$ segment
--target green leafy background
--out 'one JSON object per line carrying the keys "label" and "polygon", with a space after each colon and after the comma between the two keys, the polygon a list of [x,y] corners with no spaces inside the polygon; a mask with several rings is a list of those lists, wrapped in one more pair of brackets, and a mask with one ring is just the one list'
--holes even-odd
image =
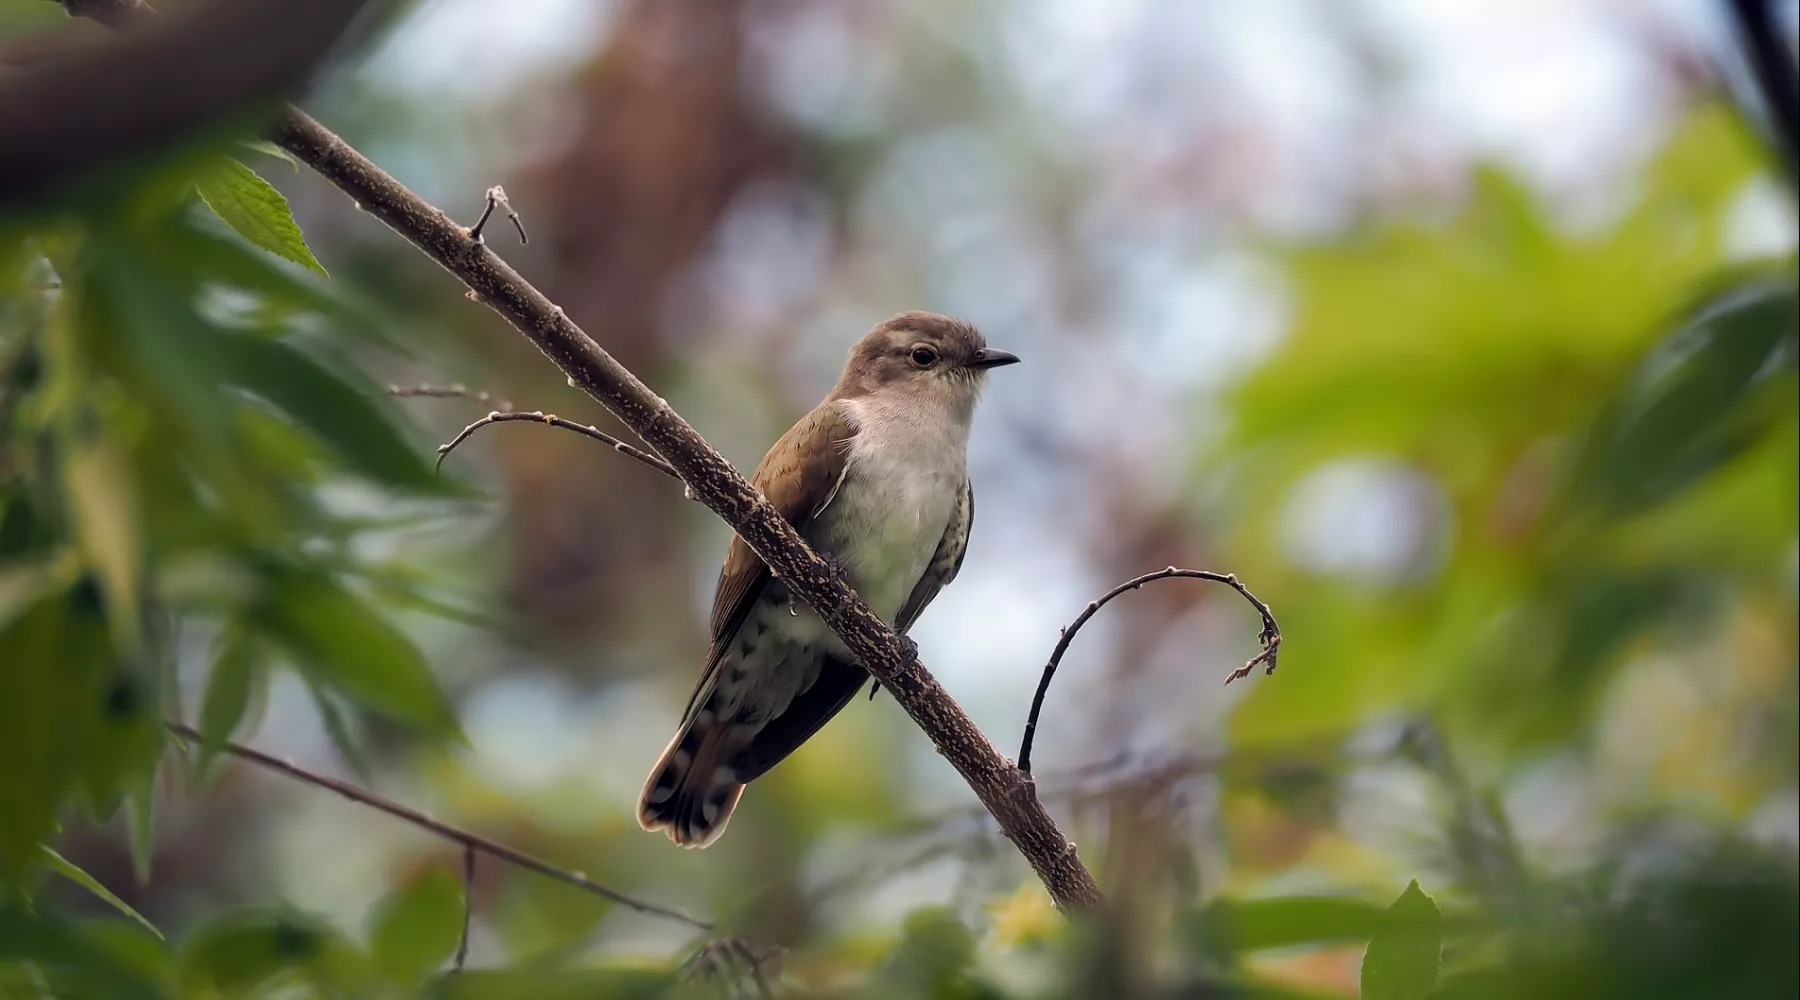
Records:
{"label": "green leafy background", "polygon": [[[891,308],[971,303],[991,337],[1048,373],[990,387],[971,460],[985,500],[969,571],[918,631],[923,650],[1007,750],[1053,629],[1111,581],[1175,562],[1234,572],[1277,610],[1285,636],[1280,669],[1217,691],[1217,678],[1252,652],[1255,627],[1233,595],[1161,583],[1108,609],[1064,666],[1040,742],[1039,786],[1115,904],[1100,918],[1067,920],[888,698],[857,705],[753,790],[718,848],[686,853],[635,829],[630,806],[687,688],[723,529],[652,474],[597,445],[537,427],[492,428],[437,474],[432,448],[494,403],[393,399],[388,382],[460,381],[595,422],[600,413],[443,275],[252,133],[114,166],[121,177],[0,222],[0,997],[630,997],[758,995],[909,997],[1682,998],[1795,995],[1796,641],[1800,430],[1793,182],[1729,92],[1695,80],[1591,190],[1550,193],[1515,162],[1469,156],[1449,197],[1421,183],[1303,234],[1182,194],[1221,181],[1195,166],[1167,189],[1133,172],[1157,145],[1140,136],[1088,161],[1067,150],[1117,137],[1054,115],[1003,73],[1007,12],[979,3],[933,27],[901,18],[874,35],[911,69],[872,131],[769,112],[734,75],[643,85],[651,15],[622,14],[585,77],[518,84],[525,105],[558,86],[600,110],[568,142],[569,173],[520,159],[513,200],[551,236],[502,250],[744,466],[829,383],[851,331]],[[1191,219],[1176,256],[1203,275],[1248,258],[1278,286],[1275,331],[1219,375],[1171,342],[1155,351],[1091,318],[1123,279],[1095,246],[1163,239],[1152,219]],[[461,218],[480,202],[425,165],[444,144],[485,172],[485,136],[519,109],[462,109],[350,71],[317,95],[325,118]],[[635,894],[716,920],[705,934],[482,856],[467,883],[462,848],[221,753],[221,740],[250,742]],[[803,184],[832,253],[731,222],[751,159],[784,184]],[[1147,353],[1175,389],[1134,399],[1079,376],[1117,379]],[[1022,258],[1067,269],[1020,306],[1003,267]],[[0,26],[35,32],[61,23],[53,4],[3,2]],[[992,210],[1023,235],[963,270]],[[812,298],[768,300],[797,262],[811,261]],[[1788,233],[1769,247],[1742,248],[1746,212]],[[761,138],[702,150],[686,140],[730,126]],[[761,27],[797,47],[810,36],[766,12]],[[451,971],[469,919],[469,969]],[[1066,421],[1076,397],[1104,410]]]}

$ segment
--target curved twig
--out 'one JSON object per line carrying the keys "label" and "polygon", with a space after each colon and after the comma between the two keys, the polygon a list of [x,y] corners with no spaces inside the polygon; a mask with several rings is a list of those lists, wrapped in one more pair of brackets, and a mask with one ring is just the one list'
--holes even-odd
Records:
{"label": "curved twig", "polygon": [[644,901],[591,880],[584,873],[563,868],[511,847],[437,820],[417,810],[341,780],[323,775],[241,744],[225,741],[210,741],[195,728],[172,721],[166,727],[184,741],[211,745],[217,750],[304,783],[331,791],[345,798],[387,814],[465,848],[465,873],[471,869],[474,853],[485,854],[602,897],[643,914],[676,921],[702,931],[711,931],[714,925],[674,909]]}
{"label": "curved twig", "polygon": [[492,424],[508,422],[536,422],[574,432],[608,445],[618,452],[634,459],[672,478],[681,479],[680,474],[664,460],[644,450],[603,432],[592,426],[579,423],[540,411],[494,411],[467,426],[450,441],[439,447],[437,464],[440,468],[445,457],[481,428]]}
{"label": "curved twig", "polygon": [[1030,774],[1030,755],[1040,714],[1054,674],[1077,632],[1105,605],[1125,593],[1159,580],[1175,578],[1197,579],[1227,585],[1244,597],[1262,617],[1262,630],[1258,638],[1264,646],[1259,653],[1227,676],[1225,683],[1247,676],[1258,664],[1267,664],[1266,674],[1274,673],[1281,636],[1279,627],[1269,607],[1238,581],[1235,575],[1171,567],[1145,574],[1120,584],[1097,599],[1089,602],[1079,615],[1064,629],[1045,666],[1030,709],[1017,762],[1020,771]]}

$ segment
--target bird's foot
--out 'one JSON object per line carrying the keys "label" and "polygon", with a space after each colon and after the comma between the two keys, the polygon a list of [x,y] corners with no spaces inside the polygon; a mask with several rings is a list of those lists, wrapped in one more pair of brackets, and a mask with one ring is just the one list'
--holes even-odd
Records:
{"label": "bird's foot", "polygon": [[848,568],[844,561],[836,553],[821,552],[820,557],[827,567],[828,571],[832,578],[848,587],[850,586]]}

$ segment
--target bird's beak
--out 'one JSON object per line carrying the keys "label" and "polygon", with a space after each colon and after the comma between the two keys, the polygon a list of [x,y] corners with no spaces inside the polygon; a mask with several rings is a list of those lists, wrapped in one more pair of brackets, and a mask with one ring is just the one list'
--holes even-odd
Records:
{"label": "bird's beak", "polygon": [[965,365],[969,368],[982,370],[1019,363],[1021,359],[1017,356],[1007,351],[991,348],[984,348],[977,351]]}

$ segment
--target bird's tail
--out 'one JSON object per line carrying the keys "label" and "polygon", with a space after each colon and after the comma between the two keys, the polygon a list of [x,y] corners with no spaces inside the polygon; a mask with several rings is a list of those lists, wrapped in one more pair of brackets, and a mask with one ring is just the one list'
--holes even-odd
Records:
{"label": "bird's tail", "polygon": [[722,834],[744,790],[729,759],[745,743],[744,727],[702,713],[679,730],[650,773],[638,805],[637,816],[641,827],[648,831],[663,830],[672,841],[684,847],[704,848]]}

